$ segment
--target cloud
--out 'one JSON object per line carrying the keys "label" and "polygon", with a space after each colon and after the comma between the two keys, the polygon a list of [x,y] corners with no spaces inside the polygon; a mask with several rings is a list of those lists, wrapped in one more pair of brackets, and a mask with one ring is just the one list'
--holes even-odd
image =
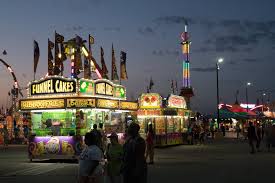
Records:
{"label": "cloud", "polygon": [[189,70],[196,72],[212,72],[216,71],[216,67],[209,67],[203,68],[197,67],[199,68],[192,68]]}
{"label": "cloud", "polygon": [[[170,26],[183,25],[187,21],[189,25],[191,25],[206,33],[199,48],[194,48],[194,52],[200,53],[217,52],[240,53],[247,52],[251,52],[255,49],[256,50],[260,46],[265,45],[270,47],[270,49],[275,49],[275,20],[263,21],[258,21],[235,19],[220,19],[196,18],[185,16],[175,16],[164,16],[158,17],[152,20],[152,25],[139,30],[139,33],[146,35],[152,35],[156,33],[153,31],[159,28],[159,26]],[[155,27],[154,30],[150,27]]]}
{"label": "cloud", "polygon": [[260,59],[252,58],[246,58],[241,61],[252,63],[255,62],[253,63],[257,62],[261,62],[261,60]]}
{"label": "cloud", "polygon": [[105,26],[104,31],[116,32],[119,32],[121,29],[118,27],[106,27]]}
{"label": "cloud", "polygon": [[164,24],[186,24],[184,23],[191,24],[195,24],[196,22],[195,20],[188,17],[180,16],[161,16],[163,17],[159,17],[153,20],[153,22],[159,25]]}
{"label": "cloud", "polygon": [[138,29],[138,32],[142,35],[147,36],[151,36],[156,34],[156,33],[152,27],[148,26],[141,28]]}
{"label": "cloud", "polygon": [[79,25],[75,25],[71,26],[72,25],[68,26],[65,28],[66,31],[71,32],[79,32],[84,30],[84,27]]}
{"label": "cloud", "polygon": [[152,54],[156,56],[166,56],[164,55],[168,56],[172,55],[173,56],[177,56],[181,53],[177,50],[171,50],[165,49],[167,50],[153,50]]}

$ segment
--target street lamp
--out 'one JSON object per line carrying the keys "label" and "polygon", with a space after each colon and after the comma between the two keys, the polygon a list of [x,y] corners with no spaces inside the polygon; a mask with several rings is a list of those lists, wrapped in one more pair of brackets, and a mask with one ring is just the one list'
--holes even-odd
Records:
{"label": "street lamp", "polygon": [[223,58],[219,58],[216,63],[216,79],[217,89],[216,87],[217,91],[217,119],[218,129],[219,127],[220,116],[219,111],[219,102],[220,104],[219,99],[219,75],[218,77],[219,69],[219,64],[223,62]]}
{"label": "street lamp", "polygon": [[248,113],[248,87],[251,86],[251,82],[247,82],[246,87],[246,99],[247,111]]}

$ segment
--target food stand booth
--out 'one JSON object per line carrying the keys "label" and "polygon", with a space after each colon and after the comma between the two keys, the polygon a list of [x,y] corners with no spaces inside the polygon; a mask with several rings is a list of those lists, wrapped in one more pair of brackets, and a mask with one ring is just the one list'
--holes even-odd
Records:
{"label": "food stand booth", "polygon": [[175,95],[170,95],[167,99],[162,97],[157,93],[143,93],[139,98],[139,108],[137,114],[139,124],[141,128],[140,132],[143,137],[145,137],[148,130],[148,125],[152,124],[155,135],[155,146],[163,146],[172,145],[183,144],[183,134],[187,132],[188,121],[190,115],[190,111],[186,109],[186,103],[183,97]]}
{"label": "food stand booth", "polygon": [[60,76],[49,76],[40,80],[30,82],[28,88],[28,97],[19,101],[19,106],[20,112],[29,112],[31,116],[31,137],[29,141],[28,151],[30,160],[35,159],[76,159],[81,152],[83,147],[83,136],[92,129],[93,125],[102,123],[106,134],[113,132],[117,132],[121,141],[123,139],[123,135],[125,131],[126,119],[131,115],[135,115],[138,106],[136,102],[126,101],[126,87],[116,84],[106,79],[98,79],[94,80],[67,78]]}

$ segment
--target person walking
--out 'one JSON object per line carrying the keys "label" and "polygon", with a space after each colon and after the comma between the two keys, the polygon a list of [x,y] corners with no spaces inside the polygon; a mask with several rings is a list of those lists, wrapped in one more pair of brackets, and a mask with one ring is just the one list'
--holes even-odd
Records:
{"label": "person walking", "polygon": [[127,133],[128,133],[128,135],[125,143],[123,146],[123,154],[122,167],[121,171],[123,176],[123,182],[126,183],[147,183],[147,166],[144,154],[145,154],[146,145],[145,141],[139,134],[140,126],[133,122],[129,125]]}
{"label": "person walking", "polygon": [[103,159],[103,154],[101,150],[97,145],[98,144],[97,139],[98,141],[96,134],[94,133],[88,132],[90,133],[86,133],[84,141],[86,145],[79,157],[79,169],[78,176],[79,174],[78,182],[81,183],[88,183],[92,182],[95,183],[100,182],[102,177],[103,177],[103,168],[100,163]]}
{"label": "person walking", "polygon": [[270,152],[270,150],[272,143],[272,126],[271,122],[267,122],[269,123],[265,126],[264,132],[264,136],[266,147],[268,152]]}
{"label": "person walking", "polygon": [[147,164],[154,164],[154,134],[152,124],[149,124],[148,129],[148,131],[146,137],[146,162],[148,157],[149,155],[149,163]]}
{"label": "person walking", "polygon": [[107,168],[107,174],[110,179],[110,182],[113,183],[121,183],[121,176],[120,169],[122,164],[121,159],[122,161],[123,149],[123,148],[121,144],[119,144],[118,139],[118,135],[114,132],[107,138],[110,138],[111,143],[107,144],[106,155],[108,161]]}
{"label": "person walking", "polygon": [[236,127],[237,139],[239,139],[240,134],[241,130],[239,122],[237,122]]}
{"label": "person walking", "polygon": [[221,124],[221,130],[223,134],[223,137],[225,137],[225,129],[226,131],[224,124]]}
{"label": "person walking", "polygon": [[7,127],[7,125],[4,125],[3,132],[3,137],[4,139],[3,144],[5,150],[8,146],[9,140],[9,133]]}
{"label": "person walking", "polygon": [[257,123],[256,128],[256,133],[257,137],[256,146],[257,151],[260,152],[261,150],[260,151],[260,146],[262,138],[262,129],[259,123]]}
{"label": "person walking", "polygon": [[255,140],[256,142],[258,138],[257,135],[255,127],[254,127],[252,122],[249,122],[249,126],[247,130],[248,131],[247,136],[249,142],[250,148],[251,146],[251,152],[249,153],[254,154],[255,152]]}

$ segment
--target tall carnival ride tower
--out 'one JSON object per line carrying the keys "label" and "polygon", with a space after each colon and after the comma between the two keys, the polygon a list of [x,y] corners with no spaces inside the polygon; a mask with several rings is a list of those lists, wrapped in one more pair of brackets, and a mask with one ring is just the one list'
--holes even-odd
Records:
{"label": "tall carnival ride tower", "polygon": [[187,27],[187,22],[185,22],[185,29],[183,33],[181,35],[182,43],[181,41],[182,48],[182,52],[184,56],[183,65],[183,86],[181,89],[180,95],[184,97],[187,103],[187,108],[190,109],[190,98],[194,96],[193,88],[191,87],[190,80],[190,54],[190,46],[191,42],[189,39],[189,37]]}

